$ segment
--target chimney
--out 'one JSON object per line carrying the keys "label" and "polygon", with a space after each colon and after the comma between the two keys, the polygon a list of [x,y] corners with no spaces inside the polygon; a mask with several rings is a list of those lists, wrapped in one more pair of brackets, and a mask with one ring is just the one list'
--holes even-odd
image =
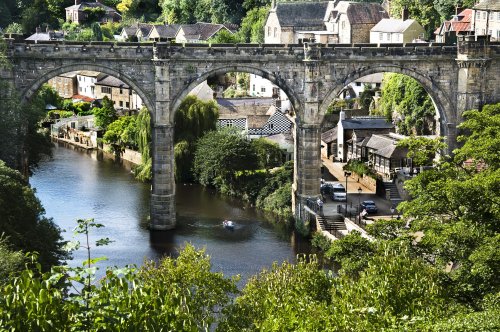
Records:
{"label": "chimney", "polygon": [[276,0],[272,0],[271,3],[271,9],[275,9],[276,7]]}
{"label": "chimney", "polygon": [[37,28],[36,26],[36,31],[37,35],[39,33],[41,33],[41,27],[39,26]]}
{"label": "chimney", "polygon": [[404,8],[403,6],[402,13],[402,20],[405,21],[409,18],[409,12],[406,6]]}
{"label": "chimney", "polygon": [[340,112],[339,119],[340,117],[340,121],[342,121],[346,119],[345,112],[346,111],[341,110]]}
{"label": "chimney", "polygon": [[75,5],[79,5],[81,2],[81,0],[75,0]]}
{"label": "chimney", "polygon": [[465,9],[457,5],[455,9],[456,9],[456,15],[457,15],[463,11]]}

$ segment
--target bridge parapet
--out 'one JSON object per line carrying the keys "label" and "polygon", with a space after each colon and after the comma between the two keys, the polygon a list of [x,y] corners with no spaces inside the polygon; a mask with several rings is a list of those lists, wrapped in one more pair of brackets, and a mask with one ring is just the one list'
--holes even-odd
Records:
{"label": "bridge parapet", "polygon": [[103,59],[110,60],[114,59],[134,61],[138,59],[145,60],[151,60],[153,57],[153,44],[128,43],[124,45],[104,42],[99,43],[93,42],[90,43],[62,42],[49,41],[41,43],[16,43],[9,44],[8,51],[9,57],[20,58],[74,58],[76,57],[84,59]]}

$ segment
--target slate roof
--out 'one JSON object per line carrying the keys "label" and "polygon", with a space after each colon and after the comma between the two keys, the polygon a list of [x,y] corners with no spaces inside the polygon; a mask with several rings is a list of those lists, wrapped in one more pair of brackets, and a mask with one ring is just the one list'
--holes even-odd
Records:
{"label": "slate roof", "polygon": [[[181,28],[184,32],[186,40],[207,40],[214,36],[218,31],[224,28],[228,28],[223,24],[214,24],[210,23],[198,22],[199,23],[183,25],[182,24]],[[227,29],[231,32],[234,33],[233,30]]]}
{"label": "slate roof", "polygon": [[128,27],[124,27],[122,30],[121,35],[122,33],[122,36],[124,31],[128,37],[134,36],[136,33],[138,29],[138,27],[136,26],[130,26]]}
{"label": "slate roof", "polygon": [[152,29],[156,30],[160,38],[175,38],[176,35],[181,25],[177,24],[172,24],[170,25],[154,25]]}
{"label": "slate roof", "polygon": [[337,135],[338,131],[338,127],[335,127],[321,134],[321,140],[326,143],[330,143],[336,141],[338,137]]}
{"label": "slate roof", "polygon": [[383,19],[375,25],[371,30],[373,32],[384,32],[401,33],[405,31],[416,21],[412,19],[408,19],[404,21],[400,19]]}
{"label": "slate roof", "polygon": [[99,80],[95,83],[95,85],[99,85],[115,87],[119,87],[127,89],[130,87],[125,83],[119,79],[112,76],[107,76]]}
{"label": "slate roof", "polygon": [[394,125],[391,123],[386,121],[385,117],[362,117],[358,118],[354,118],[348,119],[342,121],[342,125],[344,129],[352,130],[363,129],[387,129],[394,128]]}
{"label": "slate roof", "polygon": [[103,8],[106,12],[114,12],[121,17],[121,16],[115,9],[96,1],[94,2],[90,2],[84,1],[86,2],[81,2],[80,4],[76,4],[65,8],[67,10],[73,9],[74,10],[83,10],[86,8],[95,8],[99,7]]}
{"label": "slate roof", "polygon": [[328,4],[328,2],[277,2],[275,11],[281,27],[291,26],[296,27],[317,27],[321,28],[325,25],[323,21]]}
{"label": "slate roof", "polygon": [[349,21],[351,25],[356,24],[374,24],[378,22],[384,18],[388,18],[388,15],[380,4],[372,3],[350,3],[347,9],[347,14]]}
{"label": "slate roof", "polygon": [[37,32],[26,38],[25,40],[43,41],[56,40],[64,40],[64,33],[62,32],[58,32],[51,31],[47,32]]}
{"label": "slate roof", "polygon": [[498,0],[482,0],[481,2],[473,7],[473,9],[480,10],[500,11],[500,1]]}
{"label": "slate roof", "polygon": [[152,30],[153,26],[152,24],[138,23],[138,27],[136,33],[136,34],[140,31],[143,37],[149,35],[150,31]]}

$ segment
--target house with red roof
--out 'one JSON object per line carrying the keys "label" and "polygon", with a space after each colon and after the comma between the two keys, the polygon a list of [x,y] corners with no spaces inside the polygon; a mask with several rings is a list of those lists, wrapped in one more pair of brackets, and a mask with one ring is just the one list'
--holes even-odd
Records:
{"label": "house with red roof", "polygon": [[449,20],[442,23],[441,25],[434,33],[436,37],[436,42],[441,43],[451,44],[456,44],[458,34],[465,34],[473,31],[472,23],[473,13],[473,9],[466,9],[459,12],[455,15]]}

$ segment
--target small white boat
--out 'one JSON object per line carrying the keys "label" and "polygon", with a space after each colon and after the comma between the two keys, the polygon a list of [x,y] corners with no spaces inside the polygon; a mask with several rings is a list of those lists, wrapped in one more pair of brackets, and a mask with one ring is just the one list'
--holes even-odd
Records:
{"label": "small white boat", "polygon": [[223,223],[223,227],[229,229],[234,229],[234,225],[235,226],[233,221],[228,220],[224,220]]}

